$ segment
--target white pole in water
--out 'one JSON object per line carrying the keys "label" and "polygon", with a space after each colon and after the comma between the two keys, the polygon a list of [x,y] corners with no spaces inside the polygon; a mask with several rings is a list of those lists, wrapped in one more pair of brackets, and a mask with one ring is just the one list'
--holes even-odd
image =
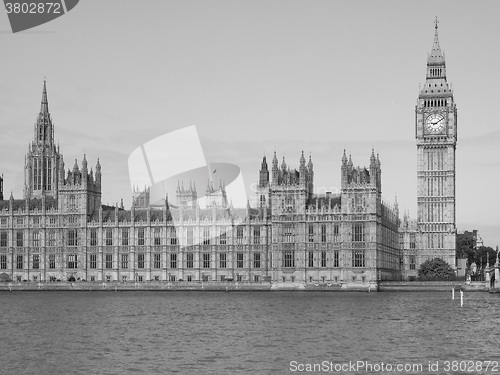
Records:
{"label": "white pole in water", "polygon": [[454,300],[454,288],[452,288],[452,300]]}
{"label": "white pole in water", "polygon": [[461,308],[463,305],[463,292],[464,291],[460,290],[460,298]]}

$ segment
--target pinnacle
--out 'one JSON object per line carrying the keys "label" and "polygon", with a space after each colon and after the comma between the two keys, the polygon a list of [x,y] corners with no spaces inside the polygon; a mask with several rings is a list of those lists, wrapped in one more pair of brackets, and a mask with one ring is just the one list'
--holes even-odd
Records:
{"label": "pinnacle", "polygon": [[40,113],[43,114],[47,114],[49,113],[48,106],[47,92],[46,87],[46,82],[44,78],[43,90],[42,95],[41,108]]}
{"label": "pinnacle", "polygon": [[428,59],[428,64],[440,64],[440,63],[444,64],[445,60],[439,44],[438,29],[438,21],[436,16],[435,25],[435,33],[433,45],[431,53]]}

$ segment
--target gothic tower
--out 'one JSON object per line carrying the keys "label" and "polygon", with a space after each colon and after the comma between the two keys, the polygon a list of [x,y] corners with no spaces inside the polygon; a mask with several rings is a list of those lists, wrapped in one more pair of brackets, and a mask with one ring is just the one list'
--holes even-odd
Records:
{"label": "gothic tower", "polygon": [[432,50],[428,57],[426,79],[425,84],[419,94],[416,110],[417,172],[417,200],[418,210],[417,223],[419,235],[418,242],[419,255],[418,264],[436,257],[442,258],[454,268],[455,264],[456,231],[455,224],[455,154],[457,138],[457,111],[452,91],[447,81],[445,59],[440,47],[438,37],[438,22],[436,18],[435,25],[435,35]]}
{"label": "gothic tower", "polygon": [[269,207],[269,188],[270,184],[269,173],[266,157],[264,155],[259,174],[259,182],[257,188],[257,195],[259,207],[263,208],[265,207]]}
{"label": "gothic tower", "polygon": [[57,198],[58,192],[58,181],[60,166],[62,159],[58,151],[54,142],[54,130],[48,106],[46,83],[44,80],[41,107],[40,112],[34,127],[34,139],[28,148],[25,164],[25,171],[24,194],[24,198],[39,198],[43,195],[48,195]]}

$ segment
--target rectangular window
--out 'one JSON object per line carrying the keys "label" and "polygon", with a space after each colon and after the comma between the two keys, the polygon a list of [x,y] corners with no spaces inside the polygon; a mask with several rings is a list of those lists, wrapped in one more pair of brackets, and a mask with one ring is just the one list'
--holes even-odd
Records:
{"label": "rectangular window", "polygon": [[243,276],[241,275],[237,275],[237,280],[238,282],[242,282],[243,280]]}
{"label": "rectangular window", "polygon": [[8,241],[8,233],[6,231],[2,231],[1,233],[0,231],[0,247],[7,247]]}
{"label": "rectangular window", "polygon": [[338,268],[339,266],[339,250],[334,250],[334,263],[333,267],[334,267]]}
{"label": "rectangular window", "polygon": [[313,251],[309,251],[308,254],[308,267],[314,267],[314,253]]}
{"label": "rectangular window", "polygon": [[23,232],[21,231],[17,231],[16,234],[16,246],[19,247],[23,247]]}
{"label": "rectangular window", "polygon": [[363,224],[361,223],[356,223],[352,225],[352,240],[353,242],[357,242],[364,241],[364,237]]}
{"label": "rectangular window", "polygon": [[334,224],[333,231],[334,240],[335,242],[339,242],[340,240],[339,228],[339,224]]}
{"label": "rectangular window", "polygon": [[256,268],[260,268],[261,266],[261,253],[254,253],[253,256],[253,267]]}
{"label": "rectangular window", "polygon": [[97,246],[97,229],[91,229],[90,234],[90,246]]}
{"label": "rectangular window", "polygon": [[322,243],[326,243],[327,239],[326,228],[326,224],[321,224],[321,241]]}
{"label": "rectangular window", "polygon": [[40,236],[38,231],[34,231],[32,235],[33,235],[33,247],[39,247],[40,245]]}
{"label": "rectangular window", "polygon": [[68,246],[77,246],[78,243],[77,238],[77,230],[75,229],[68,229],[68,243],[67,241]]}
{"label": "rectangular window", "polygon": [[295,267],[295,263],[294,252],[293,250],[287,250],[283,251],[283,267],[291,268]]}
{"label": "rectangular window", "polygon": [[138,246],[143,246],[145,243],[145,235],[144,228],[139,228],[138,231]]}
{"label": "rectangular window", "polygon": [[56,233],[54,229],[50,229],[48,232],[48,246],[52,247],[56,246]]}
{"label": "rectangular window", "polygon": [[[161,253],[154,253],[153,256],[154,263],[153,265],[155,269],[160,269],[161,267]],[[175,254],[171,254],[171,256],[173,255]],[[176,267],[171,267],[174,268]]]}
{"label": "rectangular window", "polygon": [[49,269],[55,269],[56,267],[55,254],[49,254]]}
{"label": "rectangular window", "polygon": [[113,267],[113,254],[106,254],[105,257],[105,268],[108,269],[112,269]]}
{"label": "rectangular window", "polygon": [[68,257],[68,268],[73,269],[77,268],[77,255],[75,254],[69,254]]}
{"label": "rectangular window", "polygon": [[2,255],[4,254],[0,255],[0,269],[7,269],[7,255]]}
{"label": "rectangular window", "polygon": [[254,226],[253,241],[254,244],[260,244],[260,226],[258,225],[256,226]]}
{"label": "rectangular window", "polygon": [[7,225],[7,219],[6,217],[2,217],[0,220],[0,225],[5,226]]}
{"label": "rectangular window", "polygon": [[221,233],[220,238],[220,244],[222,245],[226,245],[227,239],[227,237],[226,232],[222,232],[224,233]]}
{"label": "rectangular window", "polygon": [[128,246],[129,244],[129,229],[127,228],[122,228],[122,246]]}
{"label": "rectangular window", "polygon": [[192,281],[192,276],[190,275],[187,276],[187,281],[190,282]]}
{"label": "rectangular window", "polygon": [[168,227],[169,231],[170,243],[170,245],[177,245],[177,236],[176,229],[173,225],[172,227]]}
{"label": "rectangular window", "polygon": [[187,254],[186,252],[186,268],[194,268],[194,254],[192,252],[188,252]]}
{"label": "rectangular window", "polygon": [[122,277],[122,282],[126,282],[127,280],[127,276],[125,275],[123,276]]}
{"label": "rectangular window", "polygon": [[160,246],[161,244],[161,235],[160,228],[156,227],[155,229],[154,227],[154,245],[156,246]]}
{"label": "rectangular window", "polygon": [[127,269],[128,267],[128,254],[122,254],[121,257],[121,263],[122,269]]}
{"label": "rectangular window", "polygon": [[410,270],[415,270],[416,268],[416,262],[415,257],[414,255],[410,255],[409,258],[409,266]]}
{"label": "rectangular window", "polygon": [[40,262],[40,256],[38,254],[34,254],[33,257],[33,269],[39,269],[40,267],[39,268]]}
{"label": "rectangular window", "polygon": [[259,275],[254,275],[254,282],[259,282]]}
{"label": "rectangular window", "polygon": [[143,269],[144,267],[145,254],[144,253],[140,253],[138,254],[137,263],[137,268]]}
{"label": "rectangular window", "polygon": [[283,242],[287,243],[291,243],[294,242],[293,224],[284,224],[284,237]]}
{"label": "rectangular window", "polygon": [[210,228],[208,227],[204,227],[203,230],[203,244],[207,245],[210,244]]}
{"label": "rectangular window", "polygon": [[309,224],[308,229],[308,242],[314,242],[314,226],[313,224]]}
{"label": "rectangular window", "polygon": [[220,253],[219,256],[219,267],[222,268],[226,268],[227,264],[227,254],[225,253]]}
{"label": "rectangular window", "polygon": [[23,255],[17,255],[16,260],[16,268],[19,269],[23,269]]}
{"label": "rectangular window", "polygon": [[105,241],[105,245],[108,246],[112,246],[113,244],[113,233],[111,228],[107,228],[105,232],[105,237],[106,235]]}
{"label": "rectangular window", "polygon": [[321,267],[326,267],[327,260],[326,251],[321,251]]}
{"label": "rectangular window", "polygon": [[171,253],[170,256],[170,268],[177,268],[177,253]]}
{"label": "rectangular window", "polygon": [[97,254],[90,254],[89,257],[89,268],[92,269],[96,269],[97,267]]}
{"label": "rectangular window", "polygon": [[416,234],[412,233],[410,235],[410,249],[415,249],[416,247],[416,240],[415,235]]}
{"label": "rectangular window", "polygon": [[22,218],[17,218],[16,221],[17,225],[20,226],[24,225],[24,219]]}
{"label": "rectangular window", "polygon": [[241,244],[243,243],[243,239],[244,227],[242,226],[238,226],[237,229],[237,236],[236,240],[237,244]]}
{"label": "rectangular window", "polygon": [[176,280],[176,276],[174,275],[170,275],[169,279],[171,283],[172,282],[175,282]]}
{"label": "rectangular window", "polygon": [[210,268],[210,253],[203,253],[203,268]]}
{"label": "rectangular window", "polygon": [[237,268],[243,268],[244,266],[244,254],[241,252],[239,252],[236,254],[237,256],[236,264]]}
{"label": "rectangular window", "polygon": [[193,245],[194,237],[194,229],[192,227],[188,227],[187,230],[187,244],[189,245]]}
{"label": "rectangular window", "polygon": [[352,253],[352,266],[355,267],[365,267],[365,255],[364,250],[353,250]]}

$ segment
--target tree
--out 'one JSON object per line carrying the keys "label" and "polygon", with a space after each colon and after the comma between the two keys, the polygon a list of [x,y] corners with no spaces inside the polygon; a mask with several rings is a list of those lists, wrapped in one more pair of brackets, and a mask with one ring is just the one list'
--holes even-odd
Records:
{"label": "tree", "polygon": [[496,261],[496,257],[497,255],[494,249],[490,247],[480,246],[482,247],[477,248],[476,252],[475,253],[475,258],[474,260],[478,266],[482,266],[485,267],[489,259],[489,262],[490,266],[494,265]]}
{"label": "tree", "polygon": [[476,244],[473,232],[466,232],[462,234],[457,234],[456,241],[456,257],[460,259],[468,258],[468,264],[471,264],[473,261],[473,257],[474,251]]}
{"label": "tree", "polygon": [[456,276],[454,271],[450,265],[441,258],[433,258],[435,259],[425,261],[420,267],[419,272],[418,270],[419,279],[423,281],[430,281],[451,280],[455,280]]}

